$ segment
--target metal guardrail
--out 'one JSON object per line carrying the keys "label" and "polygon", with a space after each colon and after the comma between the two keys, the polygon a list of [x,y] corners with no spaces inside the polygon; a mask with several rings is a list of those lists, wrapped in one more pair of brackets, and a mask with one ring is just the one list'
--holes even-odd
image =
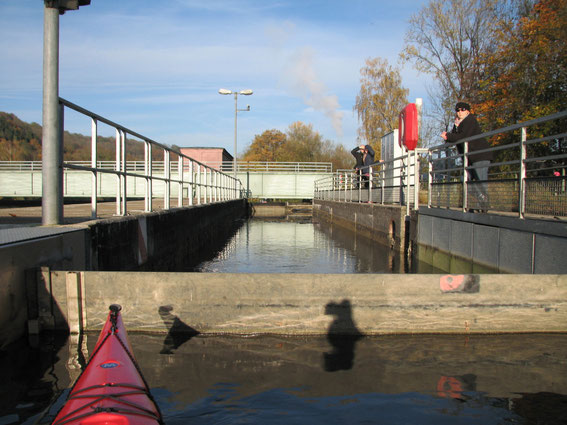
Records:
{"label": "metal guardrail", "polygon": [[[259,172],[263,173],[270,172],[311,173],[328,173],[332,172],[332,163],[320,162],[251,162],[239,161],[237,164],[237,172]],[[42,165],[41,161],[0,161],[0,171],[42,171]],[[206,166],[224,172],[234,172],[234,163],[230,161],[218,162],[206,161]],[[128,171],[143,172],[145,165],[145,161],[128,161],[126,165]],[[97,161],[97,168],[111,170],[115,168],[115,161]],[[162,172],[165,168],[165,162],[153,160],[152,165],[153,171]],[[65,161],[66,164],[81,166],[90,167],[91,161]],[[174,160],[170,162],[170,167],[174,169],[178,169],[178,161]],[[182,169],[185,171],[189,170],[189,165],[186,160]]]}
{"label": "metal guardrail", "polygon": [[[242,183],[238,180],[229,175],[191,158],[173,149],[70,102],[60,97],[61,122],[64,122],[64,113],[65,107],[91,118],[91,163],[84,164],[63,161],[63,169],[91,172],[91,216],[96,219],[97,213],[97,190],[99,182],[98,175],[103,174],[115,175],[116,181],[116,215],[127,215],[127,180],[132,179],[143,179],[144,187],[145,211],[152,211],[154,194],[153,184],[161,182],[164,186],[163,197],[165,210],[170,208],[171,184],[177,185],[178,205],[183,207],[186,193],[188,205],[209,203],[239,198],[243,195]],[[115,150],[116,160],[112,162],[113,167],[106,163],[99,163],[97,156],[97,128],[99,121],[115,129],[116,136]],[[129,135],[144,143],[144,156],[143,167],[138,169],[135,162],[128,161],[126,157],[126,146]],[[162,150],[164,157],[162,170],[158,171],[153,169],[152,152],[154,148]],[[172,155],[179,159],[175,162],[177,168],[176,178],[172,174]],[[185,182],[183,170],[187,166],[190,170],[190,180]]]}
{"label": "metal guardrail", "polygon": [[419,190],[415,191],[417,181],[419,185],[420,156],[427,154],[428,149],[417,149],[402,156],[394,158],[389,161],[382,161],[362,168],[360,173],[356,173],[352,170],[338,170],[333,174],[315,182],[315,199],[350,202],[406,205],[408,216],[411,208],[417,209],[419,205]]}
{"label": "metal guardrail", "polygon": [[[297,173],[328,173],[332,172],[333,163],[327,162],[271,162],[249,161],[239,161],[237,163],[237,172],[263,173],[272,172],[276,172],[280,173],[284,172]],[[229,161],[219,162],[209,162],[206,163],[211,166],[226,172],[234,172],[234,162]]]}
{"label": "metal guardrail", "polygon": [[[288,171],[248,172],[239,172],[236,177],[243,183],[248,197],[263,199],[313,199],[313,181],[330,174],[326,172],[290,172],[288,168],[283,168]],[[43,192],[43,176],[41,164],[37,162],[0,162],[0,197],[41,197]],[[63,197],[90,198],[91,194],[91,172],[66,168],[63,171]],[[116,176],[111,174],[98,172],[97,197],[107,199],[115,197],[116,193]],[[127,194],[130,199],[143,197],[145,192],[145,178],[127,178]],[[153,197],[162,198],[165,192],[164,181],[157,181],[153,186]],[[144,169],[143,163],[137,162],[128,162],[126,171],[136,174]],[[184,182],[197,181],[196,172],[191,173],[186,163],[182,178]],[[153,161],[152,169],[155,176],[164,176],[163,161]],[[171,179],[180,180],[177,161],[171,161]],[[98,167],[113,170],[115,165],[113,161],[98,162]],[[172,203],[178,196],[178,185],[172,183],[171,188]],[[67,164],[89,166],[88,162],[80,161]],[[184,199],[187,199],[190,187],[184,187]]]}
{"label": "metal guardrail", "polygon": [[[315,198],[355,202],[374,202],[404,205],[415,209],[419,208],[420,200],[419,193],[421,188],[423,203],[429,208],[458,209],[464,211],[495,211],[515,214],[524,219],[526,215],[567,218],[567,122],[567,110],[548,116],[520,123],[465,139],[458,143],[437,145],[427,149],[420,149],[391,161],[374,164],[365,171],[368,177],[356,175],[350,170],[337,170],[333,176],[315,182]],[[494,159],[488,165],[488,179],[480,181],[470,180],[469,171],[479,167],[470,162],[468,144],[482,137],[508,141],[474,153],[493,152]],[[463,143],[463,155],[456,152],[455,145]]]}

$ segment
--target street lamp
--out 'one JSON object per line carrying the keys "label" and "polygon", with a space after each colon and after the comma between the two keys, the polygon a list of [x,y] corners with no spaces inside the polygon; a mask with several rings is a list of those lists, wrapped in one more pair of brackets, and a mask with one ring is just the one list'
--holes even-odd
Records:
{"label": "street lamp", "polygon": [[239,94],[242,95],[248,96],[253,94],[253,91],[249,89],[240,91],[234,91],[226,89],[221,88],[218,92],[222,95],[227,95],[234,94],[235,106],[235,114],[234,137],[234,177],[236,180],[237,172],[237,115],[238,111],[250,111],[250,105],[247,105],[247,109],[238,109],[237,104],[237,98]]}
{"label": "street lamp", "polygon": [[42,225],[54,225],[63,223],[63,175],[62,166],[63,162],[62,129],[62,117],[60,113],[59,96],[59,16],[70,10],[77,10],[82,6],[88,6],[92,0],[44,0],[44,29],[43,52],[43,86],[42,129]]}

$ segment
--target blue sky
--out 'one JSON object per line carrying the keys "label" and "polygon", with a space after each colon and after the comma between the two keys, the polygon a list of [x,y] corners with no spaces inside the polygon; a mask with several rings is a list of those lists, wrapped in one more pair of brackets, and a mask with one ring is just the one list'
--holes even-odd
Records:
{"label": "blue sky", "polygon": [[[156,141],[167,145],[223,147],[234,153],[234,98],[217,94],[220,87],[234,90],[253,89],[253,96],[239,96],[239,109],[250,103],[251,111],[238,113],[238,149],[240,155],[257,134],[269,129],[285,130],[295,120],[310,124],[325,137],[348,148],[355,145],[358,122],[353,106],[360,87],[360,70],[367,58],[380,56],[395,65],[403,47],[408,18],[425,4],[427,0],[165,0],[92,0],[90,5],[60,16],[60,96]],[[0,0],[0,48],[3,60],[0,69],[0,111],[13,113],[25,121],[41,123],[42,91],[43,0]],[[409,101],[421,96],[426,104],[426,78],[407,65],[402,69],[403,85],[410,89]],[[66,130],[90,135],[90,121],[68,112],[65,123]],[[110,129],[101,128],[100,134],[113,135]]]}

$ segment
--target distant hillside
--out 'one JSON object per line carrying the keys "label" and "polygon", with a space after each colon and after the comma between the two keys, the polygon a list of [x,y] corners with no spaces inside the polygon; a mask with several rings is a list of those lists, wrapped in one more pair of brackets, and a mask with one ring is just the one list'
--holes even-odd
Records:
{"label": "distant hillside", "polygon": [[[26,123],[13,114],[0,112],[0,161],[41,161],[42,150],[41,146],[42,126],[36,123]],[[90,160],[91,137],[75,133],[64,132],[64,161],[85,161]],[[97,145],[97,159],[103,161],[115,160],[115,139],[111,137],[99,137]],[[144,160],[144,143],[132,140],[127,142],[127,160]],[[152,155],[154,160],[163,160],[163,154],[160,149],[154,149]]]}

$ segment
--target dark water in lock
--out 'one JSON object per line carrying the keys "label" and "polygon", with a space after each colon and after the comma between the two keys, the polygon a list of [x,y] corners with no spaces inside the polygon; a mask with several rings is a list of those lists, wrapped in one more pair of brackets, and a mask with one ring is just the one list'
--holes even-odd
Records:
{"label": "dark water in lock", "polygon": [[[134,353],[167,424],[385,424],[497,424],[550,425],[567,424],[567,334],[499,335],[426,335],[340,338],[336,336],[302,337],[257,336],[253,337],[129,334]],[[384,247],[343,229],[306,221],[251,220],[240,227],[226,246],[207,254],[208,259],[196,268],[207,272],[368,273],[404,273],[416,267]],[[50,423],[92,351],[98,335],[86,334],[81,339],[53,334],[37,340],[22,340],[0,350],[0,425]]]}
{"label": "dark water in lock", "polygon": [[[167,424],[386,424],[479,424],[566,424],[567,418],[567,335],[431,335],[364,337],[353,340],[328,337],[291,337],[263,336],[251,337],[205,336],[168,338],[164,335],[129,334],[134,353]],[[0,424],[32,423],[49,423],[61,405],[82,364],[94,347],[97,334],[86,334],[82,341],[45,335],[33,348],[24,341],[8,352],[2,351],[0,364],[2,401],[0,405]]]}

